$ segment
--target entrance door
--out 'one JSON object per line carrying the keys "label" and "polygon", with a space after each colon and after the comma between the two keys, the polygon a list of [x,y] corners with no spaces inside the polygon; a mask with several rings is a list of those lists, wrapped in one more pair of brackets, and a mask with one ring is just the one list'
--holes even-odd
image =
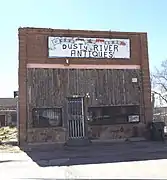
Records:
{"label": "entrance door", "polygon": [[82,97],[69,97],[71,98],[67,98],[68,103],[67,104],[68,112],[67,110],[68,116],[68,136],[70,140],[75,139],[83,139],[85,136],[85,129],[84,112],[84,98]]}

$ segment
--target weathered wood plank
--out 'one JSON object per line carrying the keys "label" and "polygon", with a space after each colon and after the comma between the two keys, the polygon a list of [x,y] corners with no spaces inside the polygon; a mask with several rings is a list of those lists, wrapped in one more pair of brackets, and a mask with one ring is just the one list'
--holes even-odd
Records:
{"label": "weathered wood plank", "polygon": [[[63,107],[63,124],[67,123],[65,120],[67,116],[66,111],[66,97],[73,95],[86,95],[86,93],[89,93],[90,97],[87,102],[87,107],[103,106],[120,105],[140,104],[142,100],[142,96],[141,92],[142,88],[141,83],[141,74],[140,70],[116,70],[108,69],[104,70],[96,69],[91,70],[83,69],[28,69],[27,80],[28,89],[31,88],[31,102],[28,101],[28,116],[29,118],[28,127],[32,127],[32,107]],[[132,82],[132,78],[137,78],[138,81],[135,83]],[[26,95],[29,96],[29,93]]]}
{"label": "weathered wood plank", "polygon": [[[140,89],[141,84],[140,75],[140,70],[102,70],[98,69],[88,70],[79,69],[77,70],[73,69],[67,70],[69,69],[28,69],[28,87],[31,87],[31,101],[30,105],[34,107],[44,107],[63,106],[64,100],[67,96],[76,95],[86,95],[86,93],[89,93],[90,97],[88,104],[89,106],[108,105],[114,105],[139,104],[140,98],[141,100],[140,93]],[[137,84],[132,82],[132,78],[136,77],[138,80]]]}

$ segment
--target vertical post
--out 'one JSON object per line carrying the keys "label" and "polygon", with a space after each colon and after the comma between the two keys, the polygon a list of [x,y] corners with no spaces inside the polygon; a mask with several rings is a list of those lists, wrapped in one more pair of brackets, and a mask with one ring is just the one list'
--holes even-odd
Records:
{"label": "vertical post", "polygon": [[18,103],[19,115],[19,136],[18,135],[19,142],[19,146],[23,146],[27,141],[27,65],[27,29],[21,28],[19,30],[19,69],[18,73],[19,89]]}
{"label": "vertical post", "polygon": [[19,111],[18,98],[16,100],[16,108],[17,120],[17,130],[19,130]]}
{"label": "vertical post", "polygon": [[143,33],[140,35],[140,39],[141,45],[140,43],[141,49],[141,61],[142,77],[142,81],[143,89],[142,87],[143,95],[143,99],[144,117],[144,121],[146,124],[150,122],[152,122],[153,114],[152,110],[151,95],[151,83],[150,78],[149,63],[148,52],[148,48],[147,33]]}

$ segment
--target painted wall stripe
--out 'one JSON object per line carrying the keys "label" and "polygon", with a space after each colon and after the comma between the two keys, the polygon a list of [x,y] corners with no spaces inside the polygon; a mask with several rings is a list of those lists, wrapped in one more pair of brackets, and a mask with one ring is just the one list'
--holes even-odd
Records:
{"label": "painted wall stripe", "polygon": [[40,64],[30,63],[32,64],[27,64],[27,68],[53,68],[68,69],[140,69],[140,65],[91,65],[83,64],[85,65],[81,64],[83,65],[73,64],[68,65],[62,64]]}

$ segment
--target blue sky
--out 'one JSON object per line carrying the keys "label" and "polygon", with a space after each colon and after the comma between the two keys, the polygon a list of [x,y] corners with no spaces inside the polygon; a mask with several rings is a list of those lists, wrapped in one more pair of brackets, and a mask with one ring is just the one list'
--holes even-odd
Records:
{"label": "blue sky", "polygon": [[0,91],[0,97],[13,97],[13,90],[17,90],[18,86],[18,75],[17,71],[18,65],[18,27],[44,27],[57,28],[80,29],[104,30],[123,31],[132,31],[136,32],[140,31],[148,33],[149,47],[149,56],[151,69],[160,65],[161,61],[167,59],[167,43],[166,45],[167,38],[167,1],[165,0],[157,1],[159,0],[42,0],[14,0],[16,1],[8,0],[0,0],[0,20],[1,24],[0,33],[0,58],[1,62],[0,71],[0,82],[1,86]]}

